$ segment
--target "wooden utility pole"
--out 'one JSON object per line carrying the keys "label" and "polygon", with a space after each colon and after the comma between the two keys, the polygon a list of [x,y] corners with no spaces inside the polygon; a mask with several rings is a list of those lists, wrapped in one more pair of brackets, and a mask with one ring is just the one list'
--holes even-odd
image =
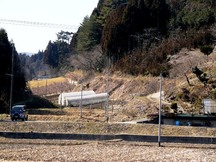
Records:
{"label": "wooden utility pole", "polygon": [[13,82],[14,78],[14,43],[13,42],[11,43],[12,47],[12,55],[11,70],[11,79],[10,94],[10,113],[12,108],[13,102],[12,104],[13,100],[13,84],[14,80]]}
{"label": "wooden utility pole", "polygon": [[105,118],[107,119],[105,119],[108,123],[109,119],[109,67],[110,65],[109,56],[107,60],[107,64],[106,75],[107,73],[106,81],[106,85],[107,97],[105,109]]}

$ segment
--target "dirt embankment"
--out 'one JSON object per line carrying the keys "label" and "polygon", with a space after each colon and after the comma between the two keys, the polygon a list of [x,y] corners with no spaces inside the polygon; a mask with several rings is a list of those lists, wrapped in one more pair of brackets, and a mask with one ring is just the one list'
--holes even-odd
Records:
{"label": "dirt embankment", "polygon": [[[151,76],[135,76],[125,75],[119,72],[115,72],[108,75],[105,73],[91,75],[87,75],[83,76],[82,81],[82,85],[88,85],[86,89],[92,89],[99,93],[102,92],[106,92],[108,88],[108,90],[110,95],[111,105],[117,108],[121,108],[127,110],[133,111],[133,116],[138,118],[145,114],[150,114],[158,112],[159,102],[159,96],[148,97],[159,92],[160,86],[160,78]],[[181,92],[182,87],[183,88],[189,89],[193,88],[193,92],[200,89],[205,87],[197,78],[196,75],[192,73],[192,68],[197,66],[205,72],[213,81],[216,77],[216,73],[214,72],[216,68],[215,64],[216,58],[216,47],[212,54],[207,57],[197,49],[187,50],[189,49],[182,49],[177,55],[171,56],[169,62],[171,66],[170,75],[168,78],[162,78],[162,90],[163,107],[169,107],[172,101],[167,99],[178,96]],[[189,108],[194,108],[188,103],[179,102],[178,104],[180,108],[183,108],[182,112],[190,112]],[[192,86],[189,85],[186,79],[186,74]],[[201,95],[199,92],[195,95]],[[171,112],[173,110],[167,109]],[[75,90],[79,90],[79,88]]]}
{"label": "dirt embankment", "polygon": [[[136,77],[128,75],[124,75],[119,73],[110,74],[108,77],[105,73],[95,74],[89,76],[88,74],[84,75],[80,84],[84,85],[85,90],[93,90],[97,93],[103,93],[108,91],[110,95],[109,110],[117,112],[115,111],[121,112],[128,113],[128,120],[123,117],[119,117],[119,121],[131,120],[133,119],[144,118],[146,114],[154,113],[158,112],[158,102],[153,102],[147,98],[148,95],[154,93],[158,92],[160,84],[158,77],[145,76],[138,76]],[[78,84],[72,91],[80,91],[81,85]]]}

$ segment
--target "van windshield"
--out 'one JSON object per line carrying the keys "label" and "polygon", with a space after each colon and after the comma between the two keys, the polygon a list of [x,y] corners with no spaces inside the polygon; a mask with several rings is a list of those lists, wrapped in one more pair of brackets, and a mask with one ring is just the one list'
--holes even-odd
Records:
{"label": "van windshield", "polygon": [[25,109],[21,106],[16,106],[11,108],[13,109],[11,110],[16,111],[21,111]]}

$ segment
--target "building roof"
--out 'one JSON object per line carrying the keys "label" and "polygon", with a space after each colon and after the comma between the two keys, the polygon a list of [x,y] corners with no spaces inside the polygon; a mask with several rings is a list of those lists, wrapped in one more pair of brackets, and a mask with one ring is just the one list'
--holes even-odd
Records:
{"label": "building roof", "polygon": [[162,118],[165,119],[188,119],[192,120],[190,119],[197,120],[216,120],[216,115],[204,115],[200,114],[202,115],[194,114],[171,114],[167,115],[162,115]]}

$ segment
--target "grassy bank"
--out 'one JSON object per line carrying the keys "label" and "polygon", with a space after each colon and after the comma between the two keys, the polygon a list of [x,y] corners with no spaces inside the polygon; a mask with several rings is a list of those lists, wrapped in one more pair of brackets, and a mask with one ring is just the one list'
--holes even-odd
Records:
{"label": "grassy bank", "polygon": [[[73,133],[80,134],[78,133],[87,134],[122,134],[145,135],[157,135],[158,131],[158,125],[150,124],[136,124],[114,123],[106,123],[84,122],[81,123],[77,122],[57,122],[53,121],[55,122],[1,122],[0,125],[0,131],[5,132],[3,131],[16,132],[38,132],[61,133]],[[161,130],[161,134],[165,136],[191,136],[204,137],[202,136],[215,137],[216,135],[216,128],[197,127],[173,126],[163,125]]]}

